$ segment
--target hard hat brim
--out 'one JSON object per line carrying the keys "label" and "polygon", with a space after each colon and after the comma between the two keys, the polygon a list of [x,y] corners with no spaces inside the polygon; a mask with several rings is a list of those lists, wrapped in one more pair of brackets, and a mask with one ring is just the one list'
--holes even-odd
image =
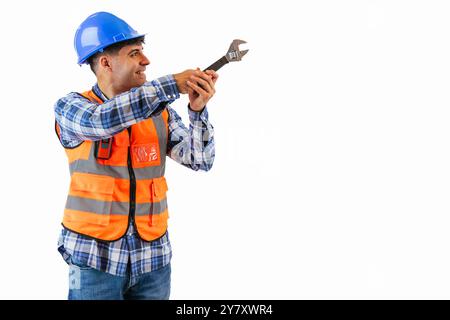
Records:
{"label": "hard hat brim", "polygon": [[94,49],[78,60],[78,64],[81,66],[82,64],[86,64],[88,63],[87,61],[90,57],[99,52],[103,52],[103,50],[112,45],[126,41],[127,41],[145,36],[147,34],[139,34],[127,38],[120,41],[114,42],[116,41],[112,41],[109,43],[103,44],[103,45]]}

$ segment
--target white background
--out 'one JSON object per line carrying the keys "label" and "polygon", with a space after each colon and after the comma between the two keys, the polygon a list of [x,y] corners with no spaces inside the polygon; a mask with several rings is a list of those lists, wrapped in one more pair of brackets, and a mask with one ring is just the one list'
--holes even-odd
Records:
{"label": "white background", "polygon": [[[245,39],[250,51],[242,61],[223,67],[209,111],[216,135],[216,162],[209,173],[191,171],[169,160],[167,167],[170,215],[169,227],[174,253],[172,264],[172,299],[450,299],[450,200],[449,104],[450,80],[450,4],[446,1],[195,1],[18,1],[0,3],[1,49],[1,137],[0,299],[67,299],[68,269],[56,248],[69,180],[66,156],[55,135],[53,109],[55,101],[69,92],[89,89],[96,81],[88,67],[78,67],[72,37],[80,22],[95,11],[109,11],[122,18],[139,31],[147,33],[146,51],[152,63],[147,72],[148,79],[197,67],[204,68],[222,56],[233,38]],[[186,96],[172,104],[186,120]]]}

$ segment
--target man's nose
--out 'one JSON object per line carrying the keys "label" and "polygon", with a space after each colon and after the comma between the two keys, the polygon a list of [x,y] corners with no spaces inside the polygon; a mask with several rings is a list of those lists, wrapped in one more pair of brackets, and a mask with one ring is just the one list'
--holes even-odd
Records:
{"label": "man's nose", "polygon": [[141,65],[146,66],[150,64],[150,60],[144,55],[143,54],[143,58],[141,62],[140,61]]}

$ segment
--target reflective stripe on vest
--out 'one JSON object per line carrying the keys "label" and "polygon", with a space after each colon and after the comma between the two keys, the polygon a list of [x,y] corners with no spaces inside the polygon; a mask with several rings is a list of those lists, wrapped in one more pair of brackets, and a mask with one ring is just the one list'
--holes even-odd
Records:
{"label": "reflective stripe on vest", "polygon": [[[68,157],[71,182],[63,219],[63,226],[69,230],[101,240],[112,241],[120,239],[127,231],[130,216],[130,175],[128,165],[130,155],[131,167],[135,176],[136,185],[134,218],[137,231],[141,238],[147,241],[151,241],[160,237],[166,232],[167,226],[168,213],[166,196],[167,186],[164,176],[167,140],[168,136],[168,113],[166,109],[158,115],[150,118],[131,126],[131,136],[128,130],[124,130],[113,137],[111,155],[109,159],[95,159],[95,143],[91,141],[85,141],[77,147],[71,149],[67,148],[66,153]],[[81,94],[92,101],[100,104],[104,103],[91,91]],[[57,135],[60,130],[57,124]]]}

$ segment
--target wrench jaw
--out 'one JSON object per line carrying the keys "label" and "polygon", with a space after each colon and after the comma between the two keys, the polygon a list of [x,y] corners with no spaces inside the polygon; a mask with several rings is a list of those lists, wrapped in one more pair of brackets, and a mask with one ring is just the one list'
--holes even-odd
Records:
{"label": "wrench jaw", "polygon": [[247,52],[250,50],[246,49],[248,50],[240,51],[239,50],[240,57],[240,61],[244,55],[248,53]]}
{"label": "wrench jaw", "polygon": [[242,58],[249,50],[240,51],[239,49],[239,45],[242,44],[246,43],[246,41],[235,39],[231,44],[228,51],[226,55],[226,60],[227,58],[228,62],[240,61]]}

